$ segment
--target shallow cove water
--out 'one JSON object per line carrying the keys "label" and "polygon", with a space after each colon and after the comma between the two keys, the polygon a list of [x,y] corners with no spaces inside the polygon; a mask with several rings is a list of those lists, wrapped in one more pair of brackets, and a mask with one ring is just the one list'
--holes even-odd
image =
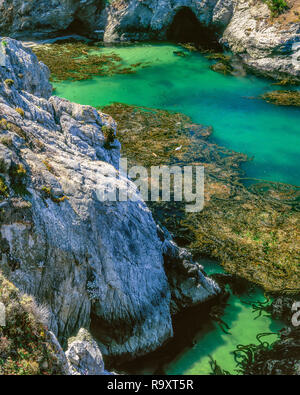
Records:
{"label": "shallow cove water", "polygon": [[[277,89],[270,81],[250,76],[223,76],[208,69],[211,62],[199,53],[188,52],[186,57],[175,56],[174,51],[183,49],[167,42],[158,44],[141,44],[116,47],[107,47],[100,50],[105,53],[114,52],[122,57],[125,65],[149,61],[149,66],[138,70],[135,74],[127,74],[99,77],[85,81],[55,83],[55,94],[78,103],[96,106],[103,106],[114,102],[118,102],[177,111],[189,115],[194,122],[214,126],[213,140],[220,145],[254,156],[254,160],[243,166],[247,177],[283,182],[299,185],[300,176],[299,109],[273,106],[256,97],[269,90]],[[252,312],[252,306],[243,302],[265,301],[262,290],[256,289],[249,294],[239,297],[235,295],[230,296],[222,318],[230,327],[229,334],[225,334],[216,322],[209,321],[203,325],[195,337],[192,345],[182,347],[171,360],[164,365],[166,374],[211,374],[209,354],[224,369],[234,374],[236,366],[232,353],[238,344],[258,343],[255,336],[259,333],[278,331],[283,325],[263,316],[256,319],[257,313]],[[208,274],[220,272],[220,266],[204,260],[203,264]],[[149,373],[154,371],[146,366],[140,366],[134,373]],[[270,336],[266,340],[275,340],[277,336]]]}
{"label": "shallow cove water", "polygon": [[126,74],[95,78],[91,80],[70,82],[55,83],[56,94],[79,103],[100,106],[116,102],[159,108],[181,112],[191,117],[194,122],[213,126],[214,130],[213,137],[214,141],[219,144],[254,157],[253,161],[243,165],[248,177],[284,182],[300,186],[300,146],[299,142],[300,122],[300,110],[296,108],[275,106],[257,98],[261,94],[270,90],[279,89],[271,81],[250,76],[238,77],[224,76],[208,69],[211,62],[199,53],[186,51],[187,57],[174,56],[174,52],[183,48],[167,43],[150,44],[152,43],[101,48],[102,53],[114,52],[122,57],[125,65],[135,64],[141,62],[149,62],[149,66],[138,70],[136,74]]}
{"label": "shallow cove water", "polygon": [[[260,316],[258,312],[253,312],[252,303],[266,301],[263,291],[257,287],[250,287],[238,296],[231,292],[221,319],[228,325],[229,329],[224,328],[228,333],[224,332],[218,323],[210,319],[208,313],[209,307],[203,306],[184,313],[175,319],[174,325],[175,337],[163,348],[153,353],[121,366],[121,370],[130,374],[157,374],[180,375],[205,375],[212,374],[211,357],[225,371],[231,374],[239,374],[233,353],[239,344],[259,344],[255,336],[260,333],[277,333],[283,326],[282,322],[273,320],[264,313]],[[199,261],[203,266],[207,274],[224,273],[224,269],[215,261],[204,259]],[[270,344],[279,338],[276,334],[270,334],[262,339]]]}
{"label": "shallow cove water", "polygon": [[[227,371],[231,374],[237,374],[236,370],[237,368],[233,353],[238,344],[248,345],[249,344],[259,344],[255,336],[259,333],[264,333],[277,332],[283,327],[279,321],[275,321],[263,314],[258,318],[258,312],[254,312],[251,305],[252,302],[264,302],[266,299],[261,289],[256,286],[253,290],[249,290],[239,297],[231,293],[221,319],[229,326],[228,334],[224,332],[216,322],[208,320],[197,333],[193,341],[193,346],[185,348],[169,363],[165,367],[167,374],[190,374],[203,375],[212,373],[212,369],[210,365],[211,357],[215,360],[222,369]],[[218,272],[223,272],[218,264],[211,261],[203,260],[201,263],[204,267],[208,275]],[[277,339],[277,335],[271,335],[263,339],[271,343]]]}

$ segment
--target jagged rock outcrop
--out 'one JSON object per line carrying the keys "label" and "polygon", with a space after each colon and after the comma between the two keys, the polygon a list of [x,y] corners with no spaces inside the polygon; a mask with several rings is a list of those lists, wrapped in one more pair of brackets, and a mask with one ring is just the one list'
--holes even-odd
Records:
{"label": "jagged rock outcrop", "polygon": [[108,375],[115,374],[109,372],[105,370],[103,358],[99,347],[95,341],[87,330],[83,328],[81,328],[76,337],[77,338],[69,339],[69,343],[70,343],[65,355],[68,363],[69,369],[69,373],[72,375]]}
{"label": "jagged rock outcrop", "polygon": [[[256,0],[178,0],[174,1],[164,0],[116,0],[107,4],[103,1],[90,0],[54,1],[42,1],[0,0],[0,13],[3,17],[0,22],[0,33],[12,35],[21,38],[28,35],[39,36],[60,31],[66,31],[80,33],[102,39],[107,42],[135,40],[164,39],[168,38],[168,31],[177,13],[184,8],[190,10],[204,28],[213,28],[218,39],[238,56],[249,69],[274,78],[292,77],[300,80],[300,63],[298,59],[300,55],[300,21],[294,21],[285,24],[280,21],[271,21],[270,17],[271,13],[266,3]],[[205,36],[205,30],[194,29],[196,34]]]}
{"label": "jagged rock outcrop", "polygon": [[47,339],[49,344],[51,344],[57,363],[60,368],[60,373],[64,375],[111,375],[115,374],[105,370],[102,354],[97,343],[86,329],[81,328],[75,337],[68,339],[68,347],[65,353],[54,334],[51,332],[47,332]]}
{"label": "jagged rock outcrop", "polygon": [[[140,197],[134,185],[116,171],[120,154],[120,145],[117,140],[108,144],[104,135],[104,130],[116,131],[116,124],[110,116],[97,112],[93,107],[78,105],[57,97],[50,97],[51,87],[48,81],[49,71],[30,51],[14,40],[5,37],[1,44],[2,62],[0,70],[0,269],[18,288],[35,297],[39,303],[47,305],[50,315],[49,326],[62,344],[82,327],[88,328],[92,319],[92,325],[103,354],[111,356],[124,355],[132,357],[155,349],[172,335],[171,295],[175,294],[174,284],[169,284],[164,267],[163,242],[159,239],[156,225],[150,211]],[[185,295],[181,290],[178,294],[176,304],[179,309],[214,296],[219,292],[218,286],[202,275],[198,280],[188,282],[189,286],[195,285],[194,294],[187,304],[186,298],[181,303],[179,295]],[[134,199],[128,202],[112,201],[102,201],[99,197],[103,191],[113,191],[115,187],[130,192]],[[180,287],[179,277],[175,282]]]}
{"label": "jagged rock outcrop", "polygon": [[128,1],[125,0],[113,2],[107,9],[107,20],[105,28],[104,40],[109,42],[118,40],[125,41],[132,39],[144,40],[150,38],[163,39],[167,38],[168,29],[172,23],[175,16],[182,8],[187,8],[192,11],[200,23],[204,26],[213,26],[222,30],[229,22],[233,13],[234,0],[226,0],[228,1],[216,0],[212,1],[206,0],[201,1],[197,0],[178,0],[174,1],[164,0],[132,0]]}
{"label": "jagged rock outcrop", "polygon": [[227,45],[231,51],[240,56],[244,64],[250,69],[262,75],[278,79],[286,77],[290,77],[300,80],[300,21],[287,23],[283,23],[276,21],[270,22],[270,11],[266,3],[257,1],[239,0],[236,5],[233,16],[225,30],[222,36],[221,42]]}
{"label": "jagged rock outcrop", "polygon": [[162,249],[164,258],[164,265],[171,291],[171,311],[173,315],[189,307],[197,304],[209,299],[210,295],[217,293],[219,287],[216,287],[216,283],[212,279],[207,277],[204,273],[204,268],[199,264],[194,262],[192,258],[192,254],[184,248],[179,248],[172,239],[170,234],[167,229],[158,227],[158,233],[160,238],[163,243]]}
{"label": "jagged rock outcrop", "polygon": [[54,32],[67,30],[69,27],[72,31],[72,23],[77,31],[87,32],[93,29],[98,20],[100,12],[103,10],[105,4],[104,0],[49,0],[26,1],[22,0],[0,0],[0,13],[1,17],[0,24],[0,31],[4,34],[13,34],[14,37],[21,36],[28,33],[32,35],[33,31],[37,36]]}
{"label": "jagged rock outcrop", "polygon": [[[48,1],[39,0],[34,2],[17,0],[0,0],[0,33],[22,38],[30,35],[39,36],[60,31],[74,32],[83,34],[109,42],[135,40],[164,39],[168,38],[169,29],[178,13],[185,9],[190,11],[191,16],[199,22],[199,26],[192,29],[195,33],[195,41],[206,35],[205,29],[212,29],[207,36],[212,38],[212,34],[239,57],[248,68],[263,75],[279,79],[289,77],[300,80],[300,21],[295,17],[299,11],[291,9],[292,18],[285,21],[281,19],[271,20],[271,12],[265,2],[258,0],[155,0],[116,0],[108,3],[96,0]],[[191,17],[190,22],[182,19],[182,23],[186,24],[184,31],[194,22]]]}
{"label": "jagged rock outcrop", "polygon": [[[214,28],[216,35],[222,43],[238,56],[249,69],[264,75],[279,79],[290,76],[296,79],[300,79],[300,21],[284,24],[277,21],[272,22],[270,17],[271,13],[266,3],[255,0],[224,0],[214,1],[180,0],[172,2],[165,0],[132,0],[112,3],[107,12],[107,19],[104,36],[104,41],[126,41],[130,39],[140,40],[151,39],[166,39],[168,35],[168,30],[177,13],[183,8],[191,10],[201,25]],[[204,31],[195,29],[195,34],[204,34]],[[195,41],[200,38],[195,36]]]}

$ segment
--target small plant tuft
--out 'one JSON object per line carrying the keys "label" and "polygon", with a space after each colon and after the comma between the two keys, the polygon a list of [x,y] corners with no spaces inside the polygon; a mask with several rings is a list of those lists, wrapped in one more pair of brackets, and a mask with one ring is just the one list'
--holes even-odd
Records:
{"label": "small plant tuft", "polygon": [[268,6],[269,10],[270,8],[272,18],[276,18],[277,17],[289,9],[289,7],[288,3],[284,0],[267,0],[265,1]]}
{"label": "small plant tuft", "polygon": [[7,198],[9,195],[9,190],[5,182],[5,181],[4,177],[0,176],[0,198]]}
{"label": "small plant tuft", "polygon": [[20,114],[23,119],[25,115],[25,114],[24,110],[22,108],[18,107],[14,109],[16,110],[15,111],[19,113]]}
{"label": "small plant tuft", "polygon": [[12,87],[10,86],[14,85],[14,81],[11,79],[7,79],[4,81],[5,85],[7,85],[8,87]]}
{"label": "small plant tuft", "polygon": [[45,199],[50,199],[55,203],[60,204],[58,203],[65,202],[63,201],[70,199],[67,196],[57,197],[54,195],[50,187],[44,186],[41,189],[41,190],[43,194]]}
{"label": "small plant tuft", "polygon": [[115,132],[113,128],[108,126],[102,126],[102,132],[105,138],[105,140],[104,147],[108,149],[111,148],[111,144],[115,141]]}
{"label": "small plant tuft", "polygon": [[0,121],[0,129],[7,130],[8,126],[7,128],[8,123],[6,119],[4,118],[3,117]]}

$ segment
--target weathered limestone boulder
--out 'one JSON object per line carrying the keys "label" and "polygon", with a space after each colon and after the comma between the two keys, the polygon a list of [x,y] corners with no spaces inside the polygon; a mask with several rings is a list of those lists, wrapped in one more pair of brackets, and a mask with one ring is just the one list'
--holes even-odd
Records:
{"label": "weathered limestone boulder", "polygon": [[[173,280],[169,284],[164,265],[163,243],[158,236],[157,227],[147,206],[142,200],[133,183],[116,171],[120,154],[120,144],[116,140],[108,146],[103,131],[103,126],[115,131],[116,125],[113,119],[89,106],[78,105],[57,97],[49,98],[51,87],[48,82],[48,68],[39,64],[35,56],[18,42],[8,38],[2,40],[1,50],[6,64],[0,68],[0,269],[18,288],[35,297],[40,304],[47,305],[50,313],[49,326],[62,344],[82,327],[89,328],[91,322],[102,353],[111,356],[125,355],[131,357],[154,350],[172,335],[171,294],[175,294]],[[203,276],[197,281],[189,282],[197,295],[190,298],[190,304],[197,303],[218,294],[219,288]],[[127,202],[100,200],[98,194],[116,187],[129,191],[135,199]],[[186,298],[184,302],[176,301],[176,306],[189,307]],[[36,73],[39,81],[34,78],[31,73]]]}
{"label": "weathered limestone boulder", "polygon": [[179,248],[172,239],[170,234],[167,229],[158,227],[158,233],[163,243],[163,247],[164,265],[170,286],[171,292],[171,311],[173,315],[187,308],[208,300],[213,295],[217,294],[220,288],[214,281],[206,276],[201,265],[193,261],[191,253],[184,248]]}
{"label": "weathered limestone boulder", "polygon": [[223,34],[221,42],[229,47],[231,51],[240,56],[244,64],[250,69],[262,75],[279,79],[286,77],[290,77],[300,80],[300,21],[283,24],[277,21],[271,23],[270,16],[270,11],[265,3],[246,0],[239,0],[235,7],[233,16]]}

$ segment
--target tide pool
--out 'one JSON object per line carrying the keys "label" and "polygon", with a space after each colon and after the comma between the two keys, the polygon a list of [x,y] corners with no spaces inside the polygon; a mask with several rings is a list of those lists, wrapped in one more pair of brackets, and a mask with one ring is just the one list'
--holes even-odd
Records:
{"label": "tide pool", "polygon": [[[219,366],[231,374],[237,374],[237,368],[233,353],[239,344],[247,345],[250,344],[259,344],[256,338],[256,334],[277,332],[282,328],[283,324],[278,321],[274,321],[264,313],[258,318],[259,313],[254,311],[251,304],[257,302],[264,302],[266,299],[261,289],[255,288],[240,296],[231,294],[227,302],[222,319],[229,327],[227,335],[215,321],[207,321],[197,334],[193,342],[193,346],[182,350],[171,363],[167,364],[165,368],[167,374],[171,374],[204,375],[213,373],[210,363],[211,357],[216,360]],[[208,275],[210,274],[222,271],[220,267],[210,261],[201,261]],[[277,335],[269,335],[263,339],[271,343],[278,339]]]}
{"label": "tide pool", "polygon": [[283,182],[300,185],[300,122],[300,112],[299,108],[281,107],[269,104],[258,98],[262,93],[279,88],[270,81],[252,76],[223,76],[208,69],[211,62],[200,53],[188,52],[186,57],[175,56],[173,52],[182,48],[165,42],[157,44],[141,44],[101,48],[102,53],[114,52],[122,57],[125,66],[142,62],[146,63],[146,67],[140,69],[134,74],[125,74],[94,78],[93,80],[55,83],[56,94],[78,103],[99,106],[117,102],[158,108],[181,112],[190,116],[194,122],[214,126],[213,138],[216,143],[247,154],[255,159],[243,166],[247,177]]}
{"label": "tide pool", "polygon": [[[300,130],[299,122],[300,111],[296,108],[280,107],[269,104],[257,97],[269,90],[280,89],[270,81],[252,76],[223,76],[208,69],[211,62],[197,52],[187,52],[187,57],[174,56],[174,51],[183,49],[170,43],[142,44],[108,47],[100,49],[104,53],[114,52],[123,58],[124,66],[141,62],[145,63],[145,67],[140,69],[134,74],[127,74],[98,77],[91,80],[55,83],[55,94],[81,104],[96,106],[102,106],[115,102],[170,110],[184,113],[191,117],[194,122],[214,127],[212,138],[217,144],[247,154],[255,159],[242,166],[246,173],[245,177],[262,179],[300,185],[300,146],[299,142]],[[205,321],[192,344],[178,352],[164,367],[166,374],[211,374],[210,355],[225,370],[235,375],[236,364],[232,353],[239,344],[257,344],[256,334],[277,331],[283,326],[280,322],[273,321],[270,317],[262,316],[256,319],[257,312],[253,312],[251,302],[264,301],[265,297],[261,289],[256,289],[241,297],[231,294],[221,319],[230,327],[228,334],[224,333],[216,322],[209,320]],[[203,264],[208,274],[218,272],[223,269],[212,262],[206,260]],[[140,366],[136,373],[147,373],[147,366]],[[270,342],[277,339],[276,334],[266,338]]]}

